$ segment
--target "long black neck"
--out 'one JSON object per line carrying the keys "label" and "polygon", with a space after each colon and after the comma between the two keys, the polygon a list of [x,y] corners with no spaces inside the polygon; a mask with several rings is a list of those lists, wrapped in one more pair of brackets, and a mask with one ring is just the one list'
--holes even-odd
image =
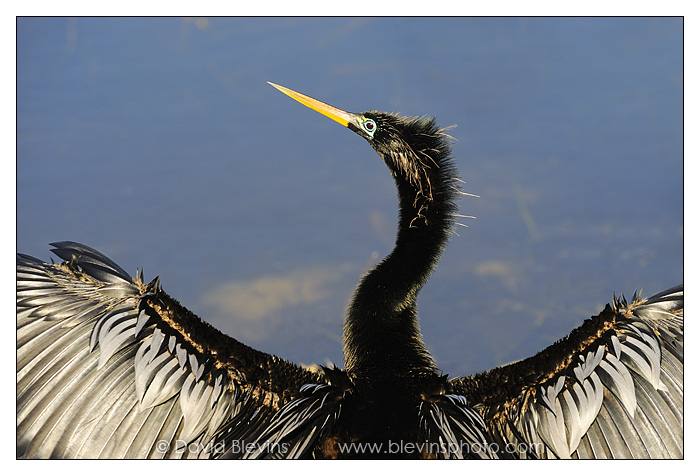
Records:
{"label": "long black neck", "polygon": [[[396,243],[393,251],[361,280],[349,307],[344,329],[345,365],[348,371],[358,377],[372,380],[378,373],[382,376],[410,377],[428,373],[433,374],[437,369],[423,342],[417,318],[416,303],[418,293],[437,263],[452,228],[456,193],[454,170],[449,157],[449,147],[431,120],[424,120],[423,127],[429,126],[424,143],[400,150],[376,147],[394,176],[399,198],[399,223]],[[419,159],[421,150],[431,153],[430,158]],[[412,166],[406,165],[407,161],[417,161],[417,166],[405,173]]]}

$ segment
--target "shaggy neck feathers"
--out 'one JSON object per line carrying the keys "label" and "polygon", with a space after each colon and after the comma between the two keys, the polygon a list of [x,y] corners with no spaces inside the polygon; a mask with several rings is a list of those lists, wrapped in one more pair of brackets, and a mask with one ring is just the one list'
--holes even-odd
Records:
{"label": "shaggy neck feathers", "polygon": [[344,329],[345,363],[347,370],[361,377],[376,373],[401,372],[409,374],[435,373],[437,369],[423,342],[417,319],[416,302],[418,293],[436,265],[453,227],[457,190],[455,172],[446,135],[440,131],[432,118],[407,119],[384,113],[371,111],[363,114],[377,122],[377,131],[370,143],[382,158],[394,177],[399,199],[399,222],[396,243],[392,252],[362,279],[355,292],[349,308]]}

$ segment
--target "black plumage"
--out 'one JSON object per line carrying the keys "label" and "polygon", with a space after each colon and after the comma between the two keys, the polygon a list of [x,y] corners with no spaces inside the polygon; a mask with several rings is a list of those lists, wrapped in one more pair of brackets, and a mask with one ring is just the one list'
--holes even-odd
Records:
{"label": "black plumage", "polygon": [[459,184],[447,135],[432,118],[407,118],[382,112],[348,113],[275,84],[284,93],[353,130],[367,140],[384,161],[395,180],[399,202],[399,221],[395,249],[361,280],[349,305],[343,332],[345,364],[343,369],[314,366],[308,369],[251,348],[207,324],[161,290],[158,280],[145,284],[141,275],[133,279],[112,261],[93,249],[70,241],[53,244],[62,264],[49,264],[18,254],[17,275],[17,442],[17,455],[30,458],[127,457],[414,458],[683,457],[683,291],[681,286],[648,298],[618,299],[565,338],[530,358],[477,375],[451,379],[442,375],[423,343],[417,319],[417,295],[439,260],[454,225]]}

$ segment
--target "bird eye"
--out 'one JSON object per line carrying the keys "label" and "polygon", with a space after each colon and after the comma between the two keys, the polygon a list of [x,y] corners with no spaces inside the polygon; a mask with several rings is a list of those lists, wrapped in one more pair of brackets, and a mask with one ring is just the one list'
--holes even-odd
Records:
{"label": "bird eye", "polygon": [[376,123],[371,119],[365,119],[363,122],[363,126],[367,133],[371,136],[373,136],[376,129]]}

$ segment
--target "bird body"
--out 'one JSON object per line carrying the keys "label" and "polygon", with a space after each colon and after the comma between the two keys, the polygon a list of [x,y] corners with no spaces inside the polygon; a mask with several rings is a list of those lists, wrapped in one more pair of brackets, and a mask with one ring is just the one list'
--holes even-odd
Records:
{"label": "bird body", "polygon": [[347,127],[366,139],[384,161],[395,181],[400,205],[396,245],[390,254],[362,278],[348,306],[343,332],[344,368],[299,366],[276,356],[257,351],[211,327],[164,292],[157,279],[145,285],[142,275],[133,278],[107,257],[86,246],[70,242],[55,243],[55,253],[65,262],[52,265],[18,254],[17,275],[17,412],[18,456],[32,458],[161,457],[320,458],[512,458],[683,457],[683,291],[681,285],[645,300],[635,296],[629,304],[621,297],[563,339],[530,358],[480,374],[450,379],[441,373],[424,344],[418,323],[417,296],[438,262],[455,223],[458,182],[448,138],[432,118],[407,118],[374,110],[353,115],[292,90],[273,84],[278,90]]}

